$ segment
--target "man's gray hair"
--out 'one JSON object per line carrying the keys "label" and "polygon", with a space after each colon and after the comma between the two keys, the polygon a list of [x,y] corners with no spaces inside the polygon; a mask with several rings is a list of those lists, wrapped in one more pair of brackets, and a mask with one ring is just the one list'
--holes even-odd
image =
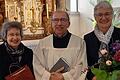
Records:
{"label": "man's gray hair", "polygon": [[95,12],[98,8],[105,8],[103,7],[111,9],[113,14],[113,9],[111,4],[107,1],[100,1],[94,8],[94,14]]}
{"label": "man's gray hair", "polygon": [[65,13],[67,18],[68,18],[68,21],[70,21],[69,13],[65,11],[57,10],[58,11],[54,11],[52,14],[52,19],[55,12],[56,14],[56,12],[59,13],[60,12],[64,12]]}
{"label": "man's gray hair", "polygon": [[3,23],[1,32],[1,36],[4,42],[5,41],[7,40],[7,32],[10,30],[8,29],[15,28],[17,29],[20,30],[20,35],[22,39],[23,35],[22,24],[20,22],[14,21],[10,21],[12,22],[7,22]]}

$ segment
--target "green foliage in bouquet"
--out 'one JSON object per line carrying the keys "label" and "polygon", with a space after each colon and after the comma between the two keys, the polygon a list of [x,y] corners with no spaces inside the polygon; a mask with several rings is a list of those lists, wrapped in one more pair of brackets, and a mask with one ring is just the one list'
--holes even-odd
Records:
{"label": "green foliage in bouquet", "polygon": [[1,78],[0,76],[0,80],[4,80]]}
{"label": "green foliage in bouquet", "polygon": [[97,79],[98,80],[120,80],[120,70],[115,70],[111,72],[106,72],[105,70],[101,70],[97,68],[91,68],[93,75],[94,73]]}
{"label": "green foliage in bouquet", "polygon": [[[119,42],[113,43],[111,47],[111,50],[113,51],[109,52],[105,49],[100,50],[100,52],[98,52],[102,55],[101,56],[99,60],[98,63],[97,63],[91,67],[91,69],[92,73],[96,76],[97,80],[120,80],[120,43]],[[96,65],[100,65],[99,66],[98,68],[93,67]]]}

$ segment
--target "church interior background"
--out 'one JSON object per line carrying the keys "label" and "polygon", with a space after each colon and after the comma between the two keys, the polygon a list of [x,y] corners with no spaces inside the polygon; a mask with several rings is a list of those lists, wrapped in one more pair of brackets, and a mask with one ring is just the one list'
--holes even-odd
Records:
{"label": "church interior background", "polygon": [[[15,20],[21,22],[22,26],[23,24],[24,36],[24,40],[34,40],[42,38],[52,33],[53,32],[51,26],[51,16],[53,11],[60,9],[60,10],[64,10],[68,11],[70,17],[70,21],[71,23],[69,29],[69,31],[78,36],[83,37],[84,35],[85,34],[91,32],[94,28],[94,22],[90,19],[94,20],[93,12],[94,6],[93,7],[89,1],[93,1],[94,5],[95,4],[99,1],[102,1],[100,0],[0,0],[0,31],[1,29],[2,23],[8,21],[8,20],[11,21]],[[114,16],[115,22],[114,24],[120,26],[120,0],[110,0],[112,1],[111,3],[113,7],[117,12],[114,12],[118,15],[116,16]],[[1,42],[1,38],[0,40]]]}
{"label": "church interior background", "polygon": [[39,39],[44,37],[52,33],[51,20],[51,18],[52,12],[58,10],[58,9],[65,10],[65,0],[0,0],[0,13],[1,15],[2,13],[2,18],[0,14],[0,30],[2,28],[1,24],[6,21],[17,21],[21,22],[21,23],[23,26],[24,36],[25,34],[24,39],[30,40],[31,39]]}

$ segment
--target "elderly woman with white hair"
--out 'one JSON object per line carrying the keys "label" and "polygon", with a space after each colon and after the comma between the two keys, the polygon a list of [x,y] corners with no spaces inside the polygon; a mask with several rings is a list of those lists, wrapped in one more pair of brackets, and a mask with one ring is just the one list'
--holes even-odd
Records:
{"label": "elderly woman with white hair", "polygon": [[6,76],[14,72],[19,69],[25,65],[27,65],[33,73],[33,67],[32,63],[33,59],[33,51],[22,44],[21,41],[23,37],[23,35],[22,26],[20,22],[14,21],[10,21],[12,22],[7,22],[3,24],[1,34],[3,41],[3,42],[0,46],[0,76],[2,79],[3,80],[4,80]]}
{"label": "elderly woman with white hair", "polygon": [[[99,58],[100,60],[101,54],[97,53],[101,50],[105,48],[106,49],[111,52],[113,50],[110,47],[112,43],[114,43],[118,41],[120,41],[120,29],[115,27],[115,26],[112,25],[113,13],[114,15],[113,9],[110,3],[106,1],[102,1],[100,2],[95,6],[94,11],[94,16],[96,21],[96,25],[93,31],[85,35],[84,37],[86,44],[87,54],[88,66],[91,66],[95,64],[96,63],[98,63]],[[90,71],[89,71],[87,75],[87,79],[90,80],[96,80],[96,78],[94,74]]]}

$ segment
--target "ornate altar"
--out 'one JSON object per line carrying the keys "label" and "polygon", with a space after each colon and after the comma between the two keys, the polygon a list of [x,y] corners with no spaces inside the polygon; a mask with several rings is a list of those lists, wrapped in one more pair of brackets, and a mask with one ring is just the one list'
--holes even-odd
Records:
{"label": "ornate altar", "polygon": [[[24,36],[25,34],[24,39],[36,39],[43,38],[43,37],[48,35],[52,33],[51,21],[51,17],[52,11],[54,11],[59,8],[61,8],[60,3],[61,5],[61,1],[66,1],[64,0],[1,0],[5,3],[4,6],[5,6],[4,9],[5,21],[9,20],[10,21],[18,21],[22,23],[23,26]],[[63,3],[62,4],[63,6]]]}
{"label": "ornate altar", "polygon": [[0,31],[2,27],[2,23],[4,22],[4,18],[5,8],[5,2],[2,0],[0,0]]}

